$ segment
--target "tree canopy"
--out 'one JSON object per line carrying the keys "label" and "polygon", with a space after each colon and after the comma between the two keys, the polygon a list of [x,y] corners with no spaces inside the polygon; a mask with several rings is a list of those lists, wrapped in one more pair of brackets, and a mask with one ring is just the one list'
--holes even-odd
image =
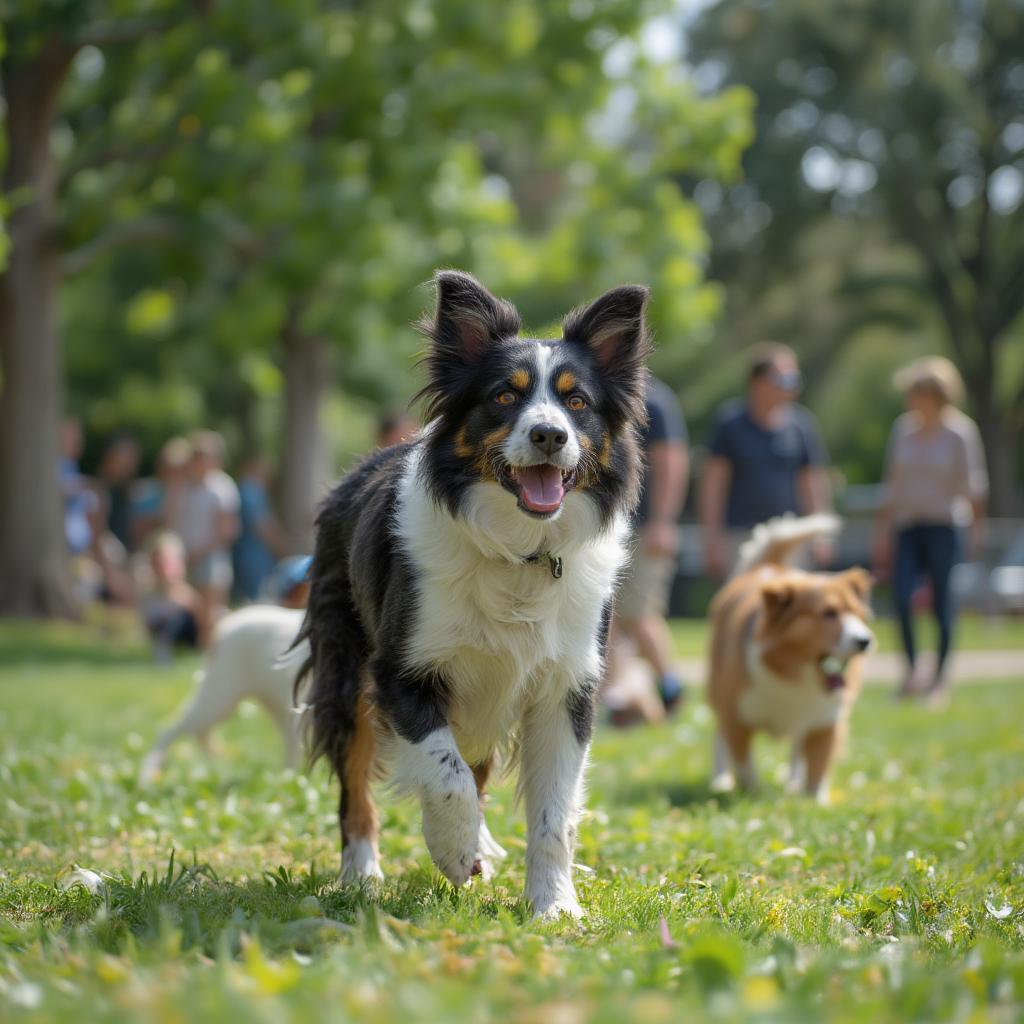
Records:
{"label": "tree canopy", "polygon": [[[723,191],[712,183],[697,189],[715,240],[714,274],[729,286],[732,308],[723,331],[744,343],[763,330],[787,335],[820,371],[818,399],[836,411],[837,374],[871,388],[871,410],[894,402],[876,393],[892,365],[920,351],[945,350],[961,367],[988,449],[995,510],[1006,513],[1018,507],[1024,420],[1024,365],[1021,318],[1024,300],[1024,10],[1019,0],[930,0],[900,5],[877,0],[811,0],[766,4],[745,0],[722,0],[702,13],[691,34],[689,55],[698,81],[715,90],[741,83],[757,94],[756,140],[745,155],[743,182]],[[840,427],[850,455],[866,457],[852,422]],[[872,436],[871,471],[880,471],[881,447]]]}
{"label": "tree canopy", "polygon": [[[606,285],[640,279],[656,287],[652,314],[667,353],[709,333],[722,296],[702,278],[708,243],[698,211],[678,184],[685,174],[735,179],[750,132],[751,97],[742,88],[703,98],[677,69],[651,60],[630,40],[663,5],[617,1],[544,3],[521,0],[494,9],[465,0],[360,6],[311,0],[204,0],[187,7],[151,0],[103,4],[36,1],[1,8],[8,46],[4,61],[8,129],[17,121],[17,77],[45,82],[54,102],[42,127],[47,143],[21,190],[47,223],[44,248],[53,268],[31,264],[35,246],[18,254],[60,320],[38,351],[53,353],[44,388],[51,397],[66,379],[68,404],[96,434],[125,427],[141,434],[150,452],[167,434],[201,423],[222,427],[236,448],[282,441],[296,537],[315,497],[321,400],[331,390],[384,402],[403,401],[412,391],[416,339],[407,324],[430,299],[419,287],[437,265],[469,268],[520,305],[528,322],[539,328]],[[60,398],[37,410],[50,424],[36,462],[53,448]],[[4,395],[13,437],[12,388],[20,367],[8,361]],[[8,131],[8,171],[20,141]]]}

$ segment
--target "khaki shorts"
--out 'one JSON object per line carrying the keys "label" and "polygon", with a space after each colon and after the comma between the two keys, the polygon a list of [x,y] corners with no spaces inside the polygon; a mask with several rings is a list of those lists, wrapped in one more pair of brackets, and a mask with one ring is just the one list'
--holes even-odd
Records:
{"label": "khaki shorts", "polygon": [[225,551],[219,551],[208,555],[190,567],[188,574],[188,581],[197,588],[205,588],[212,587],[225,591],[230,590],[233,579],[233,569],[231,555]]}
{"label": "khaki shorts", "polygon": [[671,588],[676,572],[677,560],[674,556],[652,555],[637,546],[620,582],[615,605],[617,616],[628,621],[635,621],[651,616],[665,617]]}

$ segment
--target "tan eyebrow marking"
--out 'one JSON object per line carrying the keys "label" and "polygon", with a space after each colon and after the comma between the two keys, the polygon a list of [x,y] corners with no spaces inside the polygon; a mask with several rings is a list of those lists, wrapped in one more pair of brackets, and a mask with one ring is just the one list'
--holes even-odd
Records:
{"label": "tan eyebrow marking", "polygon": [[529,387],[530,379],[530,375],[526,370],[518,369],[511,374],[510,381],[511,385],[520,390],[525,390]]}
{"label": "tan eyebrow marking", "polygon": [[454,438],[456,454],[461,458],[468,459],[473,455],[473,450],[467,441],[466,434],[466,426],[462,425]]}
{"label": "tan eyebrow marking", "polygon": [[511,429],[507,426],[501,426],[483,437],[483,447],[488,448],[500,444],[508,437]]}
{"label": "tan eyebrow marking", "polygon": [[564,370],[559,375],[556,381],[556,390],[562,393],[570,392],[576,385],[577,380],[575,374],[568,370]]}

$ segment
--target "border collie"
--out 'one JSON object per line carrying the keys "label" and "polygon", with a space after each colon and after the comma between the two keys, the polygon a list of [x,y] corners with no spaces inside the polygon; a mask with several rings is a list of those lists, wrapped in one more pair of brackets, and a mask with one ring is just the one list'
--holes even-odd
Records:
{"label": "border collie", "polygon": [[481,812],[488,777],[501,755],[516,755],[528,826],[526,895],[537,917],[582,916],[570,872],[597,688],[602,671],[613,590],[626,550],[629,515],[637,499],[641,461],[635,429],[644,416],[648,339],[645,323],[646,288],[622,286],[566,316],[560,340],[521,338],[519,313],[464,272],[438,272],[436,314],[419,325],[430,341],[425,388],[428,424],[416,440],[378,451],[346,476],[327,498],[318,516],[310,601],[300,638],[312,647],[302,673],[312,671],[308,713],[313,757],[326,756],[339,779],[343,880],[379,877],[378,820],[369,785],[379,772],[420,800],[425,843],[437,867],[456,887],[491,870],[490,858],[505,855],[488,831]]}

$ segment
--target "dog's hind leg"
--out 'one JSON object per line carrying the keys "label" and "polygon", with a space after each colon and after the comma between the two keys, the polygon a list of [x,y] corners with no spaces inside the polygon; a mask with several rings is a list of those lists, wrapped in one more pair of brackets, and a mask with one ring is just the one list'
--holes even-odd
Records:
{"label": "dog's hind leg", "polygon": [[743,790],[750,792],[758,788],[758,778],[752,755],[752,746],[753,732],[736,718],[724,717],[720,719],[720,729],[719,734],[738,783]]}
{"label": "dog's hind leg", "polygon": [[339,816],[342,839],[342,880],[347,882],[371,878],[383,879],[379,861],[379,818],[372,796],[371,787],[376,761],[376,740],[373,714],[364,693],[358,698],[354,728],[345,745],[339,763],[336,767],[341,785]]}
{"label": "dog's hind leg", "polygon": [[804,792],[815,799],[822,806],[830,803],[829,775],[839,731],[839,727],[831,726],[810,733],[804,738],[803,745],[807,769],[804,784]]}
{"label": "dog's hind leg", "polygon": [[150,784],[160,772],[168,747],[181,736],[194,736],[206,753],[209,749],[209,733],[212,728],[229,717],[239,704],[237,695],[218,683],[217,673],[204,668],[197,675],[197,689],[177,720],[161,732],[152,748],[143,761],[139,773],[139,785]]}
{"label": "dog's hind leg", "polygon": [[716,731],[714,739],[713,766],[710,788],[713,793],[724,793],[732,791],[735,787],[735,779],[732,766],[731,756],[721,731]]}
{"label": "dog's hind leg", "polygon": [[485,809],[487,798],[486,786],[496,757],[492,754],[489,758],[472,766],[475,781],[480,804],[480,821],[477,856],[474,865],[474,872],[481,874],[485,881],[490,879],[494,872],[494,861],[504,859],[507,855],[507,851],[497,843],[488,828],[485,817]]}
{"label": "dog's hind leg", "polygon": [[793,740],[791,755],[789,776],[786,788],[789,793],[800,793],[804,788],[807,771],[807,765],[803,749],[803,737]]}
{"label": "dog's hind leg", "polygon": [[298,765],[301,748],[301,730],[300,717],[292,707],[284,705],[279,701],[264,698],[260,700],[261,704],[274,721],[281,735],[285,753],[285,767],[289,769],[295,769]]}

